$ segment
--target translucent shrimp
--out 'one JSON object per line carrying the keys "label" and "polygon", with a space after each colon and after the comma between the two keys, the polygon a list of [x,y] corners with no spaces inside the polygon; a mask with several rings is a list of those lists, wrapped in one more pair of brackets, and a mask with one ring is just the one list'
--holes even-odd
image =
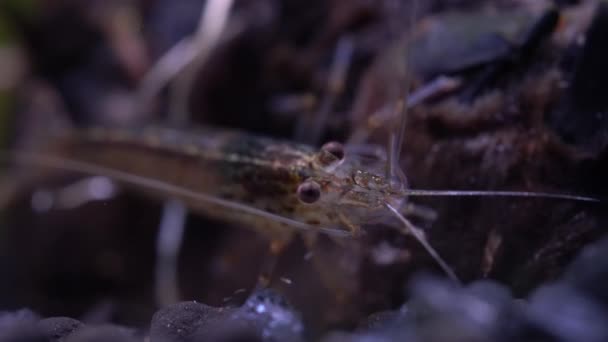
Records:
{"label": "translucent shrimp", "polygon": [[[157,193],[164,197],[169,195],[184,201],[189,208],[214,218],[243,224],[275,240],[288,241],[296,230],[314,231],[340,238],[361,235],[361,226],[377,223],[388,223],[416,238],[448,276],[457,281],[455,273],[431,246],[422,232],[403,216],[408,196],[483,196],[538,197],[593,202],[598,200],[589,197],[531,192],[483,191],[442,191],[409,189],[403,177],[394,174],[385,177],[387,159],[377,156],[371,156],[345,147],[333,141],[318,148],[241,133],[209,129],[194,132],[158,127],[150,127],[136,130],[95,128],[82,132],[67,131],[46,147],[45,153],[14,152],[9,155],[15,162],[64,169],[105,176]],[[397,222],[389,222],[390,217],[396,218]]]}

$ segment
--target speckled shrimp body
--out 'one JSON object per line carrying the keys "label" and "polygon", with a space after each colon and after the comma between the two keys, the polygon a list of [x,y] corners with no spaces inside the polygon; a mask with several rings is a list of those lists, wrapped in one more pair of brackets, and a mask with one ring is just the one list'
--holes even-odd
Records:
{"label": "speckled shrimp body", "polygon": [[214,218],[242,223],[273,238],[290,230],[285,223],[273,219],[277,216],[306,225],[312,230],[319,226],[321,232],[358,233],[361,225],[384,219],[389,214],[384,204],[389,203],[400,209],[404,199],[404,185],[397,179],[388,180],[382,175],[386,162],[383,158],[352,151],[335,142],[328,143],[319,148],[242,133],[210,129],[188,131],[159,127],[149,127],[141,129],[97,128],[80,131],[71,131],[60,135],[49,147],[52,155],[134,175],[144,179],[158,180],[171,185],[218,199],[233,202],[275,216],[261,217],[216,203],[209,203],[185,196],[180,196],[192,209],[201,211]]}
{"label": "speckled shrimp body", "polygon": [[319,148],[242,133],[210,129],[190,131],[159,127],[148,127],[141,129],[122,129],[94,128],[82,131],[71,130],[59,135],[47,145],[45,153],[16,152],[15,157],[26,163],[107,176],[155,194],[162,198],[169,196],[181,199],[190,209],[201,212],[212,218],[241,224],[267,236],[274,241],[289,241],[295,230],[324,233],[340,237],[359,235],[364,224],[392,221],[392,226],[414,237],[452,279],[457,280],[456,275],[427,241],[424,233],[402,215],[407,196],[487,196],[552,198],[583,201],[598,201],[592,198],[568,195],[530,192],[429,190],[409,189],[403,176],[398,172],[386,173],[387,160],[382,153],[368,153],[367,149],[346,148],[335,142],[328,143]]}

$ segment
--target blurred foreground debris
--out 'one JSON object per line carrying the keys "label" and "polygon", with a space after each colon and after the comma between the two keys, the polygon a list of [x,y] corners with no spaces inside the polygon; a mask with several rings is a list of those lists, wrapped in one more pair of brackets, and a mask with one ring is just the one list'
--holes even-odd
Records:
{"label": "blurred foreground debris", "polygon": [[[477,281],[461,289],[439,278],[419,275],[410,284],[411,299],[398,310],[374,314],[362,322],[355,332],[330,332],[322,340],[326,342],[401,341],[426,341],[445,342],[468,341],[578,341],[598,342],[608,340],[608,302],[604,285],[608,280],[608,238],[587,247],[571,264],[562,278],[553,283],[538,287],[526,300],[514,298],[508,289],[493,281]],[[82,342],[87,341],[141,341],[145,338],[152,342],[237,341],[304,341],[306,335],[303,323],[297,312],[278,294],[268,290],[255,292],[241,307],[212,307],[196,302],[182,302],[160,310],[153,316],[149,332],[117,326],[84,324],[76,320],[64,317],[42,319],[28,310],[0,314],[0,341]]]}

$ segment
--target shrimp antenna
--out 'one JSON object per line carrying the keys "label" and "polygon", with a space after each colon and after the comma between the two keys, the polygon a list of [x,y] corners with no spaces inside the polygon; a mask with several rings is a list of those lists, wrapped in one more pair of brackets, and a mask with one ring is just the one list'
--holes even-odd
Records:
{"label": "shrimp antenna", "polygon": [[423,247],[427,252],[436,262],[442,269],[447,275],[450,279],[459,284],[461,283],[451,267],[445,262],[434,248],[430,245],[422,231],[407,219],[394,207],[388,203],[384,202],[385,206],[390,210],[401,223],[403,223],[403,229],[400,230],[405,234],[411,234]]}
{"label": "shrimp antenna", "polygon": [[549,193],[543,192],[515,191],[486,191],[452,190],[435,190],[413,189],[406,189],[403,193],[407,196],[416,196],[423,197],[421,196],[436,197],[504,197],[537,198],[544,198],[568,200],[590,202],[600,202],[599,199],[591,197],[574,195]]}
{"label": "shrimp antenna", "polygon": [[394,111],[399,113],[399,125],[393,130],[390,133],[388,141],[388,158],[386,172],[387,179],[397,176],[404,179],[405,177],[399,167],[398,162],[405,136],[406,123],[409,106],[409,84],[411,80],[411,76],[408,71],[409,67],[410,55],[409,44],[417,17],[418,7],[418,0],[413,0],[410,12],[410,27],[402,43],[405,52],[403,68],[402,70],[403,74],[402,79],[399,80],[405,87],[404,95],[402,99],[397,101]]}
{"label": "shrimp antenna", "polygon": [[106,176],[121,182],[163,192],[178,197],[186,198],[231,209],[285,224],[294,229],[306,231],[315,230],[328,235],[338,237],[349,237],[350,233],[335,228],[323,227],[317,227],[282,216],[266,212],[257,208],[233,201],[227,200],[206,194],[189,190],[185,188],[155,179],[138,176],[133,174],[110,168],[99,166],[95,164],[77,161],[67,158],[45,156],[33,153],[19,152],[0,152],[0,159],[7,160],[12,160],[18,163],[29,165],[34,165],[61,170],[77,172],[85,174],[100,175]]}

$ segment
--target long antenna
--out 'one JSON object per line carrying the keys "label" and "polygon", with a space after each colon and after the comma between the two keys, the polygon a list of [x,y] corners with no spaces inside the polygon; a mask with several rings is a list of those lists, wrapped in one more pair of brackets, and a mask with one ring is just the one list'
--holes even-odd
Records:
{"label": "long antenna", "polygon": [[405,136],[406,121],[409,107],[408,103],[409,93],[409,84],[412,76],[408,73],[410,56],[409,49],[409,44],[411,36],[411,31],[413,31],[417,16],[418,8],[418,0],[413,0],[410,12],[410,27],[405,36],[404,40],[399,43],[403,45],[403,50],[405,54],[403,57],[403,77],[398,81],[405,86],[404,94],[402,99],[397,100],[394,111],[399,113],[399,124],[395,129],[390,132],[388,142],[388,158],[386,171],[386,175],[389,179],[396,175],[396,169],[399,167],[398,162]]}
{"label": "long antenna", "polygon": [[404,44],[405,50],[404,62],[405,64],[405,74],[404,78],[405,92],[401,109],[400,122],[397,141],[395,146],[396,158],[400,156],[405,136],[405,132],[407,120],[408,110],[411,106],[409,104],[411,100],[410,97],[410,89],[409,85],[412,78],[408,70],[410,70],[410,61],[411,57],[410,48],[411,39],[414,31],[418,14],[418,0],[413,0],[410,15],[410,28],[407,33]]}
{"label": "long antenna", "polygon": [[452,280],[460,285],[460,281],[450,266],[446,263],[432,246],[428,242],[424,234],[421,230],[399,213],[399,211],[388,203],[385,203],[385,205],[395,216],[404,226],[403,233],[413,235],[416,239],[424,248],[428,253],[437,263],[448,276]]}
{"label": "long antenna", "polygon": [[406,189],[403,193],[407,196],[416,196],[423,197],[421,196],[434,197],[505,197],[538,198],[543,198],[558,199],[591,202],[600,202],[600,199],[584,196],[540,192],[518,191],[497,191],[453,190],[435,190],[413,189]]}

